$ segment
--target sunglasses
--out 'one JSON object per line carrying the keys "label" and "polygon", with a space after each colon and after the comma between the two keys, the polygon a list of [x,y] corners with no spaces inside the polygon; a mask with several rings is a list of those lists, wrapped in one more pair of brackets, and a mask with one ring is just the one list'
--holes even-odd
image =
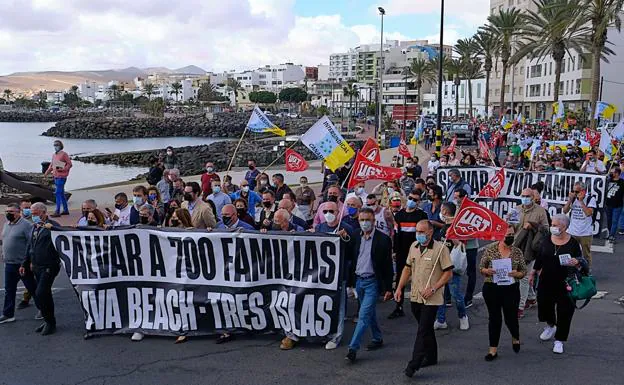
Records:
{"label": "sunglasses", "polygon": [[422,199],[413,197],[408,197],[408,200],[416,202],[418,202]]}
{"label": "sunglasses", "polygon": [[322,210],[323,214],[331,213],[333,214],[336,212],[333,210]]}

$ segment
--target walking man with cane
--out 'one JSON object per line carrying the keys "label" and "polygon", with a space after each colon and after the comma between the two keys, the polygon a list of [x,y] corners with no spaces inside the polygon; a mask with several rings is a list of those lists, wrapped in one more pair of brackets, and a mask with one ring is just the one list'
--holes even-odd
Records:
{"label": "walking man with cane", "polygon": [[444,286],[452,276],[453,266],[448,248],[444,244],[445,239],[440,242],[433,240],[433,226],[429,220],[421,220],[416,227],[416,241],[411,246],[400,281],[395,293],[395,299],[398,303],[402,300],[403,290],[411,277],[411,291],[410,298],[412,311],[419,324],[412,357],[404,372],[406,376],[412,377],[420,368],[437,364],[437,344],[434,329],[434,324],[439,306],[444,305]]}

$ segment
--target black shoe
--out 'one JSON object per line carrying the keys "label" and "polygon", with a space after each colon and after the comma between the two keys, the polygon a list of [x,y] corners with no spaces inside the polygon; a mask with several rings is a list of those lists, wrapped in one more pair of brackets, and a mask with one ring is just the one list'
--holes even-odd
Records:
{"label": "black shoe", "polygon": [[64,212],[60,214],[63,216],[68,216],[71,214],[68,212]]}
{"label": "black shoe", "polygon": [[35,329],[36,334],[37,333],[41,333],[44,328],[46,325],[45,321],[44,323],[43,323],[38,327]]}
{"label": "black shoe", "polygon": [[521,352],[520,351],[521,345],[518,341],[518,343],[512,343],[512,347],[514,352],[517,353]]}
{"label": "black shoe", "polygon": [[233,334],[223,334],[219,336],[216,341],[216,344],[221,344],[232,341],[235,338]]}
{"label": "black shoe", "polygon": [[355,362],[356,358],[356,351],[351,349],[349,349],[348,353],[345,357],[345,359],[351,362],[351,363]]}
{"label": "black shoe", "polygon": [[390,319],[394,319],[405,316],[405,314],[402,308],[400,307],[398,307],[386,318]]}
{"label": "black shoe", "polygon": [[373,341],[367,346],[367,350],[370,351],[378,350],[379,349],[383,347],[383,340],[379,340],[381,341]]}
{"label": "black shoe", "polygon": [[423,368],[425,367],[437,365],[437,361],[430,360],[426,358],[422,361],[421,368]]}
{"label": "black shoe", "polygon": [[46,322],[42,331],[41,330],[41,335],[44,336],[49,335],[55,333],[56,329],[56,326],[53,324],[47,323]]}
{"label": "black shoe", "polygon": [[412,378],[416,371],[417,370],[413,368],[409,365],[405,368],[404,373],[407,377]]}
{"label": "black shoe", "polygon": [[497,353],[493,355],[490,353],[488,353],[485,357],[485,361],[489,362],[494,361],[498,357]]}
{"label": "black shoe", "polygon": [[31,304],[27,301],[22,300],[16,307],[19,310],[21,310],[26,308]]}

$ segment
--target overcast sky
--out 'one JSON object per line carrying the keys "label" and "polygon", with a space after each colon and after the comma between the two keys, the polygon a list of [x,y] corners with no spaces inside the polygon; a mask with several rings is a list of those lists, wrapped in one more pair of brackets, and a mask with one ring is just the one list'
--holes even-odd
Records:
{"label": "overcast sky", "polygon": [[[146,0],[2,0],[0,15],[0,75],[18,71],[110,69],[114,68],[160,66],[175,68],[193,64],[210,71],[255,68],[262,65],[289,62],[306,65],[327,64],[330,53],[343,51],[360,44],[379,42],[380,35],[379,17],[376,11],[378,4],[385,7],[387,14],[384,20],[384,37],[391,39],[413,39],[426,38],[437,42],[439,26],[439,0]],[[445,43],[453,43],[459,38],[471,36],[486,19],[490,0],[446,0]]]}

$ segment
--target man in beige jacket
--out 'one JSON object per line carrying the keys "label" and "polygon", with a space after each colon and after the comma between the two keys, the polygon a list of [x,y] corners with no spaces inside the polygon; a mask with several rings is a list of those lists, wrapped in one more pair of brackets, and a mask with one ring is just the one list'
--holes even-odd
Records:
{"label": "man in beige jacket", "polygon": [[210,205],[201,200],[201,188],[197,182],[191,182],[186,184],[184,191],[184,202],[182,202],[182,207],[190,211],[193,227],[200,229],[206,229],[208,228],[212,229],[216,227],[216,223],[215,216]]}

